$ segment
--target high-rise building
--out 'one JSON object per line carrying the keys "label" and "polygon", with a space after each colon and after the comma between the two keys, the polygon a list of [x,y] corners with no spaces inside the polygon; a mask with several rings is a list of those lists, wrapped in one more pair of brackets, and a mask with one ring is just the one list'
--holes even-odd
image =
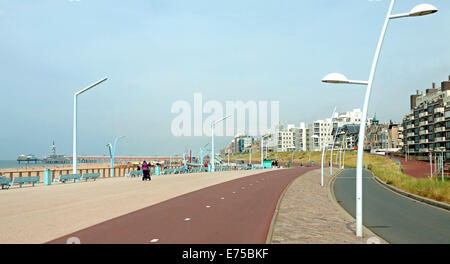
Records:
{"label": "high-rise building", "polygon": [[419,159],[426,159],[430,153],[435,154],[445,152],[445,159],[450,159],[450,75],[449,80],[441,82],[441,87],[437,88],[434,82],[431,89],[426,89],[425,93],[420,93],[418,89],[416,94],[410,96],[410,113],[404,116],[403,121],[404,135],[404,151],[410,155],[415,156]]}

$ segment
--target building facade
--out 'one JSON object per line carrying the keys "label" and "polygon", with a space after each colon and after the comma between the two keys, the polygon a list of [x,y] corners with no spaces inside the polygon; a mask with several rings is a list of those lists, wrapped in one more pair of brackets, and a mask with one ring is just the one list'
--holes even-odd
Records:
{"label": "building facade", "polygon": [[450,159],[450,75],[449,80],[441,82],[441,87],[437,88],[434,82],[431,89],[426,89],[425,93],[420,93],[418,90],[416,94],[410,96],[410,113],[404,116],[403,122],[404,136],[404,151],[411,156],[415,156],[419,159],[427,159],[429,154],[445,153],[445,159]]}
{"label": "building facade", "polygon": [[369,151],[373,151],[396,152],[403,150],[403,138],[404,140],[403,131],[403,126],[400,124],[396,124],[391,121],[386,124],[380,124],[378,119],[375,116],[372,121],[370,126],[367,128],[366,132],[365,149]]}

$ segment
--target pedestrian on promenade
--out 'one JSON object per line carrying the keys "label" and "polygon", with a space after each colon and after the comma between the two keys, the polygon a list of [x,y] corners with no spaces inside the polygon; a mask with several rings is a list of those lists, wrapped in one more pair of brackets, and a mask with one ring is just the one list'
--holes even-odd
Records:
{"label": "pedestrian on promenade", "polygon": [[149,173],[150,171],[147,163],[145,162],[147,161],[143,161],[142,165],[143,177],[142,179],[143,181],[149,179],[147,180],[151,180]]}

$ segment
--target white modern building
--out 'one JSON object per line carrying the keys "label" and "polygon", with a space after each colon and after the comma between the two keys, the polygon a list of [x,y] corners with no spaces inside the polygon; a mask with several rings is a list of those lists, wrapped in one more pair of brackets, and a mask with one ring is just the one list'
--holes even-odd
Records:
{"label": "white modern building", "polygon": [[[360,109],[356,109],[347,112],[339,113],[335,113],[332,119],[328,118],[323,120],[317,120],[312,123],[307,125],[306,130],[306,141],[307,141],[305,150],[310,151],[318,151],[322,150],[323,146],[327,146],[332,145],[334,138],[335,134],[331,134],[338,128],[342,127],[346,125],[360,125],[362,113]],[[370,118],[366,124],[370,124]]]}
{"label": "white modern building", "polygon": [[294,143],[294,131],[290,131],[295,127],[292,125],[285,126],[280,123],[275,127],[275,131],[269,135],[266,135],[265,138],[268,142],[265,142],[268,151],[277,152],[284,152],[292,150],[295,148]]}

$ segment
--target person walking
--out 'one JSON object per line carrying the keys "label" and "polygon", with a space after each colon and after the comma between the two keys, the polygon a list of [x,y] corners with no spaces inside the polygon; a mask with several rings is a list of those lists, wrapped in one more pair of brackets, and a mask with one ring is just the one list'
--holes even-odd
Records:
{"label": "person walking", "polygon": [[143,161],[142,165],[143,177],[142,179],[143,181],[147,179],[150,180],[151,180],[150,177],[149,173],[150,171],[147,163],[145,162],[147,161]]}

